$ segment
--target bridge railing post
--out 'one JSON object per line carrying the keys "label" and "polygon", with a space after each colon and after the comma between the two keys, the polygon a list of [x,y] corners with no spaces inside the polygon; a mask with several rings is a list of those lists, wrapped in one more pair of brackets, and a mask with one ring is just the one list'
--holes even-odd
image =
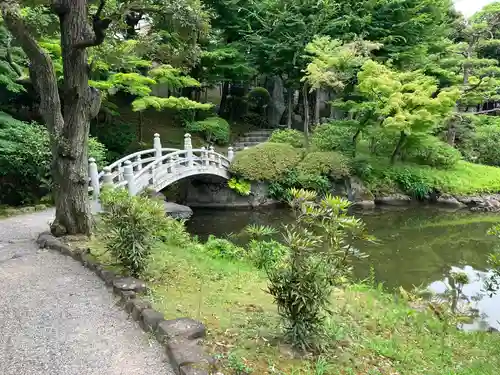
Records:
{"label": "bridge railing post", "polygon": [[100,193],[100,189],[98,172],[98,168],[96,162],[94,158],[90,158],[89,161],[89,173],[90,181],[92,189],[92,196],[94,200],[98,200]]}
{"label": "bridge railing post", "polygon": [[114,187],[113,180],[112,172],[110,167],[104,167],[103,169],[104,173],[103,176],[103,187],[113,188]]}
{"label": "bridge railing post", "polygon": [[132,196],[136,195],[136,190],[137,192],[135,181],[134,179],[133,168],[132,164],[130,160],[126,160],[124,164],[124,178],[127,182],[127,187],[130,195]]}
{"label": "bridge railing post", "polygon": [[136,165],[134,168],[134,170],[139,171],[142,169],[142,162],[141,155],[137,155],[135,159]]}
{"label": "bridge railing post", "polygon": [[214,146],[210,146],[209,149],[208,155],[209,163],[207,164],[211,165],[214,165],[215,163],[215,155]]}
{"label": "bridge railing post", "polygon": [[188,133],[186,133],[184,137],[184,148],[187,152],[186,155],[187,163],[187,167],[192,167],[193,165],[193,159],[192,144],[191,135]]}
{"label": "bridge railing post", "polygon": [[162,147],[160,137],[161,136],[157,133],[154,134],[153,146],[155,150],[155,158],[158,159],[162,157]]}
{"label": "bridge railing post", "polygon": [[200,149],[202,150],[201,153],[202,165],[203,167],[207,167],[209,162],[208,157],[208,152],[205,146],[204,146]]}
{"label": "bridge railing post", "polygon": [[234,151],[233,147],[229,147],[228,150],[228,154],[227,154],[229,162],[231,162],[233,160],[234,156]]}

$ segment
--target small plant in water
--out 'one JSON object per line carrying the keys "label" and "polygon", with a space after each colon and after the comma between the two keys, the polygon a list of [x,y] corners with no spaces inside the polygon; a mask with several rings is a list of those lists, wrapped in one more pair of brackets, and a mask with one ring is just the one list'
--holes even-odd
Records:
{"label": "small plant in water", "polygon": [[298,349],[305,351],[317,351],[323,349],[324,337],[324,325],[329,309],[333,287],[344,284],[351,272],[351,262],[354,258],[363,256],[352,244],[353,239],[372,239],[365,234],[364,224],[360,220],[348,215],[347,210],[350,204],[347,200],[328,195],[317,203],[315,193],[303,190],[291,189],[289,204],[295,213],[295,222],[284,227],[282,234],[289,251],[285,259],[267,270],[269,285],[268,291],[274,298],[285,329],[286,338]]}
{"label": "small plant in water", "polygon": [[239,195],[244,196],[249,196],[251,192],[251,186],[250,182],[247,181],[242,179],[238,179],[234,177],[228,181],[228,187],[233,190],[237,192]]}

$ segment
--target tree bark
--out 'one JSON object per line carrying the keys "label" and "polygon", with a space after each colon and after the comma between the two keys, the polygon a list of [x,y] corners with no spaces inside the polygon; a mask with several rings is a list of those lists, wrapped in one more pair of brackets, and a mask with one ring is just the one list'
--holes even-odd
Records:
{"label": "tree bark", "polygon": [[309,136],[309,113],[308,92],[307,85],[308,84],[304,83],[303,88],[303,97],[304,117],[304,133],[306,140],[306,142],[308,142]]}
{"label": "tree bark", "polygon": [[29,32],[20,15],[19,6],[16,2],[10,1],[0,2],[3,18],[8,29],[22,48],[30,60],[30,71],[36,89],[41,99],[40,112],[51,134],[53,191],[56,208],[56,216],[50,230],[56,235],[75,234],[89,234],[91,229],[91,217],[88,199],[88,135],[91,118],[98,114],[100,106],[100,96],[97,90],[91,89],[88,84],[87,54],[84,47],[95,45],[103,38],[103,28],[98,36],[94,24],[93,40],[88,39],[92,32],[88,24],[87,0],[59,0],[53,2],[53,8],[60,20],[61,42],[64,76],[63,90],[64,96],[64,110],[61,109],[61,104],[55,72],[50,56],[43,51]]}
{"label": "tree bark", "polygon": [[292,122],[293,102],[293,92],[292,88],[288,88],[287,93],[287,128],[290,129],[292,128]]}
{"label": "tree bark", "polygon": [[397,144],[391,156],[391,164],[394,164],[395,161],[397,156],[398,156],[405,141],[407,136],[405,132],[401,130],[400,135],[400,136]]}
{"label": "tree bark", "polygon": [[227,97],[229,93],[229,83],[228,81],[224,81],[222,86],[221,97],[220,107],[219,108],[218,115],[222,117],[226,113],[227,101]]}
{"label": "tree bark", "polygon": [[320,97],[321,91],[318,87],[315,91],[315,102],[314,123],[315,125],[319,125],[320,123]]}

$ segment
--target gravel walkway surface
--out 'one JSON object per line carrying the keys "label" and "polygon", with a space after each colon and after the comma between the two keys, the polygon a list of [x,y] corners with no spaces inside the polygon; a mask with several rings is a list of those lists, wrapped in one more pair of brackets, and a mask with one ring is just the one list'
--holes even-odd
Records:
{"label": "gravel walkway surface", "polygon": [[0,220],[0,375],[169,375],[173,374],[163,349],[154,339],[140,329],[115,303],[113,296],[98,277],[71,258],[48,250],[38,249],[33,241],[38,234],[48,228],[48,222],[54,217],[51,210]]}

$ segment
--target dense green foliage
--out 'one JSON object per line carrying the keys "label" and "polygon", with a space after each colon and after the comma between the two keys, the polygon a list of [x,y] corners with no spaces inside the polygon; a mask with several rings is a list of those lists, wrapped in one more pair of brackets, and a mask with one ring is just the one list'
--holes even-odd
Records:
{"label": "dense green foliage", "polygon": [[282,130],[275,130],[269,139],[269,142],[278,143],[285,143],[291,145],[296,148],[303,148],[305,145],[305,138],[303,133],[299,131],[291,129],[286,129]]}
{"label": "dense green foliage", "polygon": [[312,152],[307,154],[305,158],[297,165],[298,174],[311,175],[321,175],[329,177],[334,180],[340,180],[348,176],[350,172],[348,163],[348,159],[341,154],[336,152]]}
{"label": "dense green foliage", "polygon": [[269,181],[278,180],[283,176],[292,168],[296,166],[302,158],[302,151],[295,148],[287,144],[266,142],[251,148],[238,152],[230,167],[231,172],[245,179],[252,181]]}
{"label": "dense green foliage", "polygon": [[[0,111],[0,203],[14,205],[37,203],[50,192],[52,182],[50,173],[51,163],[50,137],[48,131],[42,126],[36,123],[28,123],[16,120],[7,114]],[[106,148],[95,139],[91,138],[89,142],[89,157],[95,158],[98,165],[102,167],[106,159]]]}
{"label": "dense green foliage", "polygon": [[194,133],[201,133],[207,142],[214,142],[220,144],[227,144],[229,141],[230,131],[230,127],[228,123],[225,119],[218,117],[210,117],[203,120],[198,121],[188,122],[185,127],[187,132]]}
{"label": "dense green foliage", "polygon": [[318,126],[311,137],[311,143],[312,147],[317,149],[320,151],[334,151],[349,152],[353,150],[353,142],[352,140],[355,133],[355,127],[354,129],[355,122],[351,121],[334,121],[329,123]]}
{"label": "dense green foliage", "polygon": [[155,242],[165,231],[165,227],[168,220],[173,220],[166,217],[162,202],[143,196],[130,196],[125,189],[114,190],[110,189],[101,192],[101,200],[104,210],[102,214],[102,235],[104,239],[106,248],[117,261],[133,276],[139,276],[145,270]]}

